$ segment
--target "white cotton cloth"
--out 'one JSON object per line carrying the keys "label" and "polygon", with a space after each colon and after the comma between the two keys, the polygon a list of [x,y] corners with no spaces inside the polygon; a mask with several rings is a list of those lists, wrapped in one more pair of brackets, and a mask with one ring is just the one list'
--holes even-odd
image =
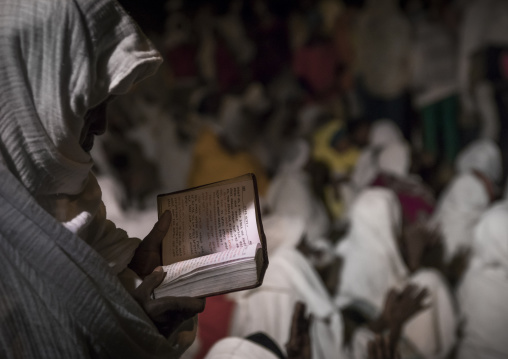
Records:
{"label": "white cotton cloth", "polygon": [[495,205],[484,214],[474,231],[473,252],[471,264],[460,285],[457,292],[457,297],[463,321],[463,338],[459,344],[457,359],[485,358],[489,359],[506,358],[508,354],[508,343],[506,339],[506,326],[508,322],[508,313],[506,309],[508,298],[508,205],[505,201]]}
{"label": "white cotton cloth", "polygon": [[125,268],[140,240],[130,238],[107,220],[100,189],[91,171],[92,159],[79,144],[85,113],[111,96],[124,93],[135,83],[154,72],[161,61],[159,54],[117,2],[109,0],[63,2],[55,0],[2,0],[0,16],[0,51],[2,58],[0,69],[0,182],[0,234],[2,246],[2,281],[0,296],[2,357],[22,356],[55,358],[108,357],[167,357],[176,354],[146,315],[122,286],[115,275]]}
{"label": "white cotton cloth", "polygon": [[388,145],[384,147],[381,151],[379,155],[378,164],[379,171],[393,175],[399,177],[406,177],[409,173],[410,168],[411,164],[411,152],[409,147],[406,143],[402,142],[396,142]]}
{"label": "white cotton cloth", "polygon": [[337,298],[337,304],[341,306],[354,300],[360,300],[371,303],[379,314],[384,302],[385,296],[389,289],[393,287],[397,288],[404,285],[409,276],[409,272],[400,255],[395,238],[401,234],[401,209],[395,194],[391,191],[381,188],[372,188],[361,193],[353,204],[350,214],[350,231],[343,243],[339,243],[340,253],[344,256],[344,261],[341,280],[340,294]]}
{"label": "white cotton cloth", "polygon": [[442,233],[446,260],[452,259],[460,250],[469,248],[473,240],[473,231],[481,216],[488,208],[490,201],[489,196],[484,185],[478,177],[470,173],[466,173],[460,175],[453,179],[449,186],[445,189],[438,202],[436,209],[431,218],[431,223],[439,229]]}
{"label": "white cotton cloth", "polygon": [[474,142],[465,148],[459,155],[456,162],[456,166],[458,174],[443,192],[431,220],[432,223],[440,228],[444,238],[445,257],[449,260],[460,250],[468,248],[472,245],[474,229],[481,216],[486,210],[490,202],[489,195],[484,184],[472,171],[476,170],[485,175],[494,184],[499,183],[501,176],[501,157],[499,149],[492,140],[482,139]]}
{"label": "white cotton cloth", "polygon": [[315,240],[325,235],[328,230],[330,225],[330,221],[324,205],[316,196],[312,191],[311,176],[303,169],[309,159],[310,153],[309,145],[304,140],[296,140],[287,146],[276,176],[272,179],[266,198],[266,202],[272,213],[282,216],[296,217],[303,222],[305,226],[305,233],[309,241]]}
{"label": "white cotton cloth", "polygon": [[390,289],[401,289],[411,281],[429,290],[430,307],[408,321],[402,334],[417,350],[423,358],[443,358],[447,356],[455,343],[456,321],[452,297],[443,279],[435,272],[428,270],[421,270],[411,276],[399,252],[396,237],[400,235],[401,227],[401,219],[400,206],[395,195],[391,191],[380,188],[365,190],[356,200],[350,213],[351,229],[344,243],[339,244],[338,251],[344,258],[341,281],[341,288],[339,294],[335,299],[336,304],[340,307],[357,303],[365,303],[372,311],[371,315],[376,316],[381,313],[387,295]]}
{"label": "white cotton cloth", "polygon": [[[384,155],[382,165],[389,171],[395,170],[397,172],[406,171],[409,169],[410,159],[409,147],[405,141],[400,130],[394,122],[390,120],[383,119],[375,122],[371,128],[369,136],[369,144],[367,148],[363,150],[356,164],[351,177],[351,183],[355,191],[359,192],[371,183],[376,177],[380,170],[380,156],[385,148],[388,152]],[[404,158],[405,162],[395,163],[391,163],[392,156],[397,156],[397,159]]]}
{"label": "white cotton cloth", "polygon": [[480,172],[486,176],[494,184],[499,184],[502,176],[502,165],[501,152],[495,142],[489,139],[482,139],[474,141],[463,150],[459,154],[456,161],[456,170],[460,173],[467,173],[475,170]]}
{"label": "white cotton cloth", "polygon": [[104,259],[90,246],[63,226],[38,205],[34,199],[4,165],[0,163],[0,270],[2,274],[0,289],[0,358],[24,357],[31,358],[162,358],[177,357],[178,353],[159,332],[145,313],[119,281]]}
{"label": "white cotton cloth", "polygon": [[399,128],[392,120],[386,119],[380,119],[372,124],[369,136],[369,145],[375,147],[382,147],[396,142],[399,143],[404,141],[404,138]]}
{"label": "white cotton cloth", "polygon": [[128,239],[125,233],[106,220],[100,189],[90,170],[93,162],[89,154],[80,147],[79,140],[86,112],[111,96],[124,93],[135,83],[155,72],[161,60],[158,53],[116,2],[104,0],[92,3],[77,1],[63,6],[57,1],[48,0],[36,2],[3,1],[0,41],[3,65],[0,69],[2,96],[0,100],[0,157],[9,169],[37,200],[40,205],[67,228],[76,233],[101,254],[119,272],[125,268],[140,240]]}
{"label": "white cotton cloth", "polygon": [[342,320],[334,305],[332,300],[315,270],[300,252],[292,248],[281,248],[270,260],[270,265],[266,273],[263,284],[260,288],[250,291],[245,291],[240,299],[238,297],[232,323],[231,335],[238,336],[245,336],[255,332],[261,331],[273,338],[280,348],[284,348],[289,338],[291,322],[295,303],[300,300],[306,304],[308,313],[312,313],[314,317],[310,330],[312,346],[312,358],[316,359],[327,358],[340,358],[342,354]]}
{"label": "white cotton cloth", "polygon": [[277,359],[277,356],[275,355],[267,349],[249,340],[236,337],[228,337],[217,342],[210,350],[205,357],[205,359]]}
{"label": "white cotton cloth", "polygon": [[279,247],[291,247],[295,248],[301,240],[305,232],[305,224],[299,217],[274,214],[270,214],[263,216],[263,228],[266,238],[267,246],[267,250],[269,254],[269,258]]}

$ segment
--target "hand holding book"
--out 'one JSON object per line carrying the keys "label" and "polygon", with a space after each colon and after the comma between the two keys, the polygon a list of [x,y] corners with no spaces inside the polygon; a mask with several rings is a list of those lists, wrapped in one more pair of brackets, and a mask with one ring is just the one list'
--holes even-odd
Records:
{"label": "hand holding book", "polygon": [[156,299],[152,299],[153,290],[163,281],[165,274],[163,270],[160,266],[162,261],[161,251],[162,241],[170,227],[171,221],[171,212],[165,212],[161,217],[147,237],[142,241],[128,267],[133,270],[143,281],[131,294],[140,305],[158,329],[161,334],[167,337],[185,321],[191,318],[204,310],[205,303],[204,299],[184,297],[168,297]]}
{"label": "hand holding book", "polygon": [[268,262],[266,243],[261,221],[255,176],[250,174],[239,177],[186,190],[158,196],[159,217],[166,211],[170,211],[172,216],[172,224],[162,242],[162,259],[166,276],[160,287],[154,291],[155,297],[170,296],[182,296],[203,297],[256,287],[261,284]]}

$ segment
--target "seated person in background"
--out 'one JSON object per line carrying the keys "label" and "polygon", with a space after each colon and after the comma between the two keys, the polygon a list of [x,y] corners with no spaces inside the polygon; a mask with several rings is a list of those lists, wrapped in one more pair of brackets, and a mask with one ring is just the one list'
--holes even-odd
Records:
{"label": "seated person in background", "polygon": [[370,186],[387,188],[393,191],[397,196],[401,206],[404,223],[409,224],[425,220],[431,215],[434,209],[435,199],[430,189],[417,176],[413,176],[409,173],[411,165],[411,149],[404,143],[392,143],[383,148],[379,154],[377,165],[378,169],[377,175]]}
{"label": "seated person in background", "polygon": [[[367,353],[367,342],[374,332],[380,333],[386,329],[390,329],[395,333],[399,333],[402,325],[406,320],[421,309],[426,292],[422,291],[417,296],[414,288],[399,296],[394,294],[388,299],[383,313],[374,320],[366,322],[362,331],[353,326],[345,327],[341,313],[334,304],[332,299],[338,285],[340,274],[341,259],[335,256],[330,246],[323,242],[300,240],[304,230],[302,225],[300,233],[289,229],[286,234],[291,235],[272,257],[262,287],[250,291],[240,292],[235,295],[237,306],[234,313],[231,334],[237,336],[244,336],[257,331],[261,331],[272,337],[280,347],[289,340],[293,305],[299,300],[306,305],[313,318],[310,328],[310,337],[312,344],[312,358],[339,358],[352,355],[360,357],[362,352]],[[346,342],[347,337],[353,338],[350,343]],[[409,310],[400,310],[401,306]]]}
{"label": "seated person in background", "polygon": [[473,238],[474,228],[483,214],[497,195],[497,187],[501,179],[502,171],[501,155],[497,146],[493,141],[485,139],[476,141],[471,144],[459,154],[456,164],[457,175],[443,192],[431,220],[432,224],[441,231],[443,238],[445,262],[450,263],[457,256],[462,256],[461,252],[470,248]]}
{"label": "seated person in background", "polygon": [[270,214],[281,216],[287,216],[296,217],[302,221],[305,225],[307,235],[310,240],[317,239],[326,235],[330,225],[330,221],[326,209],[321,197],[314,190],[314,181],[316,173],[311,171],[315,167],[311,164],[310,151],[310,147],[304,139],[298,139],[288,144],[283,152],[282,158],[276,174],[272,180],[266,198],[266,203]]}
{"label": "seated person in background", "polygon": [[218,123],[209,123],[204,125],[198,137],[194,148],[188,182],[189,188],[226,179],[252,172],[256,175],[259,193],[262,197],[266,194],[269,182],[266,172],[260,161],[248,151],[249,145],[253,144],[259,131],[259,124],[255,115],[257,109],[247,99],[248,93],[245,99],[233,96],[225,96],[222,101]]}
{"label": "seated person in background", "polygon": [[508,321],[508,313],[506,309],[508,298],[508,205],[505,201],[495,205],[481,216],[478,224],[474,230],[474,238],[472,244],[472,254],[471,263],[457,291],[457,297],[463,322],[462,337],[458,345],[457,358],[461,359],[478,358],[508,358],[508,342],[506,338],[506,328]]}
{"label": "seated person in background", "polygon": [[[310,327],[313,321],[312,314],[305,316],[306,306],[301,302],[296,302],[295,304],[291,323],[289,339],[285,345],[287,356],[284,355],[277,344],[268,336],[264,333],[259,332],[251,335],[245,338],[233,337],[229,337],[221,340],[214,345],[204,359],[312,359],[312,342],[310,336]],[[396,334],[392,331],[389,336],[382,337],[378,335],[368,343],[368,359],[393,359],[400,358],[397,351],[393,346]],[[409,300],[399,301],[411,306],[418,302]]]}
{"label": "seated person in background", "polygon": [[[2,4],[0,36],[2,98],[0,108],[0,270],[2,274],[0,289],[0,357],[44,357],[51,358],[118,357],[159,358],[178,357],[194,338],[195,322],[191,319],[204,308],[204,299],[164,297],[153,301],[149,294],[163,279],[164,273],[155,268],[161,264],[160,244],[171,223],[170,213],[164,214],[144,242],[131,237],[106,219],[106,211],[101,199],[101,190],[91,170],[93,161],[89,153],[96,135],[102,134],[106,128],[105,109],[110,97],[126,93],[132,85],[155,72],[161,60],[159,54],[117,2],[108,0],[63,2],[52,0],[29,1],[21,0],[4,0]],[[137,289],[133,280],[145,279]],[[124,288],[118,277],[124,278]]]}
{"label": "seated person in background", "polygon": [[374,318],[382,312],[383,300],[388,294],[391,288],[400,288],[410,283],[426,288],[430,301],[429,305],[406,324],[402,333],[407,351],[401,353],[403,358],[410,354],[425,358],[443,358],[449,354],[455,343],[456,319],[453,299],[444,278],[435,270],[422,268],[422,261],[428,244],[419,238],[403,236],[401,209],[396,196],[392,191],[380,188],[367,189],[360,194],[353,205],[350,215],[350,230],[345,239],[339,243],[338,248],[344,259],[340,293],[336,298],[336,304],[342,308],[354,308],[368,318]]}

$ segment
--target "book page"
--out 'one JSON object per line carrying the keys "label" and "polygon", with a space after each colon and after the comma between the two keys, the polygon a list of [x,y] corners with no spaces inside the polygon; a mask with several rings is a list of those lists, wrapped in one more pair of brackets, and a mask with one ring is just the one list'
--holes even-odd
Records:
{"label": "book page", "polygon": [[185,191],[160,197],[158,199],[161,211],[170,210],[172,214],[172,223],[163,243],[163,264],[168,265],[176,262],[231,249],[240,249],[250,245],[255,245],[260,242],[256,221],[254,185],[250,178],[243,181]]}
{"label": "book page", "polygon": [[228,250],[207,255],[176,263],[162,267],[167,274],[162,284],[170,283],[176,279],[180,279],[186,275],[200,270],[213,265],[224,264],[232,261],[250,258],[254,257],[260,245],[251,245],[235,249]]}

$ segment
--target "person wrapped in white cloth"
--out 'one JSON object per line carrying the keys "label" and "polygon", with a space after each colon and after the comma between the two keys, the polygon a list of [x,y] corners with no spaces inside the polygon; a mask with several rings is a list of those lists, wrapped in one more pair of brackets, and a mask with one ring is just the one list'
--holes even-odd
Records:
{"label": "person wrapped in white cloth", "polygon": [[[294,304],[299,301],[305,304],[309,313],[313,318],[310,328],[311,352],[313,358],[344,358],[352,356],[360,358],[367,356],[367,343],[372,337],[374,332],[381,332],[389,328],[394,328],[394,334],[399,331],[396,328],[421,309],[422,301],[425,296],[425,291],[416,296],[415,288],[411,288],[402,295],[395,295],[387,302],[383,311],[375,320],[369,322],[346,335],[342,314],[335,305],[332,298],[337,289],[340,273],[341,259],[334,255],[333,249],[326,241],[320,240],[308,242],[302,239],[305,227],[296,225],[285,219],[281,219],[278,226],[272,217],[271,224],[272,230],[267,230],[267,241],[270,241],[270,233],[277,230],[288,237],[270,258],[270,265],[266,273],[262,287],[249,291],[237,293],[235,297],[237,304],[233,317],[231,335],[244,337],[251,333],[260,331],[266,333],[282,348],[289,338]],[[300,228],[300,233],[296,232],[294,228]],[[399,340],[395,335],[393,342]],[[284,224],[292,226],[286,229]],[[345,340],[346,336],[351,339]]]}
{"label": "person wrapped in white cloth", "polygon": [[496,196],[498,191],[496,188],[501,180],[502,172],[501,154],[497,146],[492,140],[482,139],[472,143],[463,150],[459,155],[456,162],[456,169],[458,173],[441,195],[436,209],[432,217],[431,222],[440,229],[443,235],[444,243],[445,259],[449,262],[463,251],[470,248],[473,238],[474,228],[482,215]]}
{"label": "person wrapped in white cloth", "polygon": [[[112,97],[126,92],[136,83],[154,73],[161,61],[160,55],[116,1],[108,0],[63,2],[55,0],[2,0],[0,4],[0,51],[2,58],[0,69],[0,245],[0,269],[2,273],[0,289],[0,357],[76,358],[95,357],[140,357],[163,358],[178,356],[193,339],[192,322],[188,322],[190,331],[188,338],[174,329],[203,309],[205,301],[192,298],[166,298],[162,301],[150,300],[150,292],[163,280],[164,272],[153,269],[160,265],[159,243],[171,223],[171,217],[165,214],[142,244],[106,219],[106,211],[101,199],[101,190],[91,170],[93,162],[89,153],[95,137],[106,130],[105,112],[107,103]],[[128,272],[133,279],[145,278],[140,286],[129,294],[117,276]]]}
{"label": "person wrapped in white cloth", "polygon": [[402,335],[407,345],[407,351],[402,350],[402,357],[406,357],[406,352],[424,358],[445,358],[454,346],[456,338],[456,317],[453,299],[445,281],[437,271],[421,268],[421,260],[424,247],[414,245],[402,236],[401,210],[397,198],[393,192],[380,188],[364,190],[353,205],[350,215],[351,226],[349,234],[338,246],[338,250],[344,258],[340,292],[334,300],[340,308],[354,308],[368,317],[373,318],[381,313],[384,299],[392,288],[401,288],[409,283],[413,283],[426,289],[428,295],[427,308],[408,321],[403,330]]}
{"label": "person wrapped in white cloth", "polygon": [[508,342],[506,338],[506,327],[508,323],[508,312],[506,308],[508,297],[508,203],[504,201],[497,204],[484,213],[474,231],[474,239],[472,245],[473,251],[471,264],[463,279],[457,291],[457,297],[463,322],[462,338],[458,346],[458,353],[457,358],[464,359],[480,358],[490,359],[508,357]]}

